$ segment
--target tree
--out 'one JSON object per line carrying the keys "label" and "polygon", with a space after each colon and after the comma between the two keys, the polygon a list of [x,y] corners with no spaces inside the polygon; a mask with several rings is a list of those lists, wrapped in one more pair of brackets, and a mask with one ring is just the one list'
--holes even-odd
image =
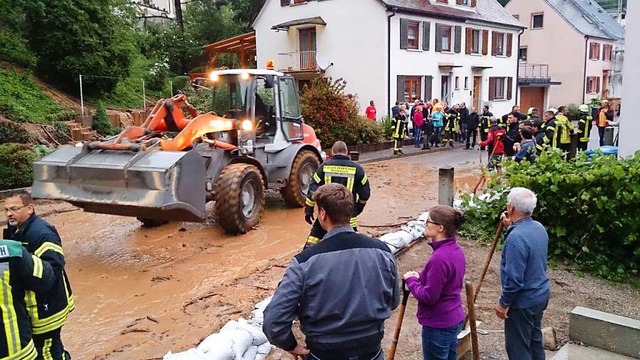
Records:
{"label": "tree", "polygon": [[183,15],[182,11],[181,0],[174,0],[174,4],[176,16],[176,20],[178,27],[182,33],[183,31],[184,33],[184,22]]}
{"label": "tree", "polygon": [[103,136],[111,135],[113,131],[111,124],[104,106],[101,101],[98,105],[95,115],[92,122],[92,129],[96,131],[99,134]]}
{"label": "tree", "polygon": [[37,70],[40,76],[65,89],[77,92],[78,75],[83,74],[84,91],[89,94],[99,94],[113,90],[119,81],[128,75],[133,52],[135,52],[134,25],[135,18],[131,7],[122,0],[33,0],[25,2],[25,17],[27,29],[27,37],[31,48],[38,56]]}

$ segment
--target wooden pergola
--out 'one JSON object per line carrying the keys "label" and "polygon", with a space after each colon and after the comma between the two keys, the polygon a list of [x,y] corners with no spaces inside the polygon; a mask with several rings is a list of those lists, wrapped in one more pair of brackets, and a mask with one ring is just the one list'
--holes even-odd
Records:
{"label": "wooden pergola", "polygon": [[251,32],[240,35],[203,46],[203,48],[207,53],[209,59],[207,65],[207,69],[210,70],[216,67],[216,59],[222,54],[236,54],[241,62],[241,67],[244,68],[253,63],[253,60],[256,55],[256,37],[255,32]]}

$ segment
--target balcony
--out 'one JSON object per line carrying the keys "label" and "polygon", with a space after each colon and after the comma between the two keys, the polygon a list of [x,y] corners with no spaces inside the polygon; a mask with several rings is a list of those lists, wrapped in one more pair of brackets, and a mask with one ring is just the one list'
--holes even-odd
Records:
{"label": "balcony", "polygon": [[308,51],[288,52],[282,53],[278,53],[278,67],[279,71],[287,73],[313,73],[320,72],[316,62],[316,58],[317,50],[310,50]]}
{"label": "balcony", "polygon": [[560,84],[556,82],[552,82],[549,73],[549,65],[545,64],[534,64],[520,63],[518,69],[518,85],[523,86],[538,86],[555,85]]}

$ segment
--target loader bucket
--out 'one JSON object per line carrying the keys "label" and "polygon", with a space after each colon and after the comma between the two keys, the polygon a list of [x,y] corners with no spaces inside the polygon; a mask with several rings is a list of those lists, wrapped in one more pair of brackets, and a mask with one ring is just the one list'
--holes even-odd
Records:
{"label": "loader bucket", "polygon": [[179,221],[202,221],[205,217],[205,167],[203,157],[195,151],[170,152],[153,149],[138,152],[115,150],[93,150],[64,146],[34,164],[34,181],[32,187],[33,197],[41,198],[65,200],[89,212],[110,214],[152,219]]}

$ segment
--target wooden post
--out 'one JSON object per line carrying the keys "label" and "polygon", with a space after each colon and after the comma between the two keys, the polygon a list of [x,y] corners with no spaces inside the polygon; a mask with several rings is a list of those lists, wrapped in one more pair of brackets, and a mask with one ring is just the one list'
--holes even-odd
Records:
{"label": "wooden post", "polygon": [[439,177],[438,200],[438,204],[452,206],[454,198],[454,168],[450,166],[446,166],[439,169]]}
{"label": "wooden post", "polygon": [[467,301],[467,307],[469,322],[471,330],[472,350],[473,360],[479,360],[479,350],[477,334],[476,321],[475,307],[474,300],[474,290],[473,285],[470,281],[466,281],[465,286]]}

